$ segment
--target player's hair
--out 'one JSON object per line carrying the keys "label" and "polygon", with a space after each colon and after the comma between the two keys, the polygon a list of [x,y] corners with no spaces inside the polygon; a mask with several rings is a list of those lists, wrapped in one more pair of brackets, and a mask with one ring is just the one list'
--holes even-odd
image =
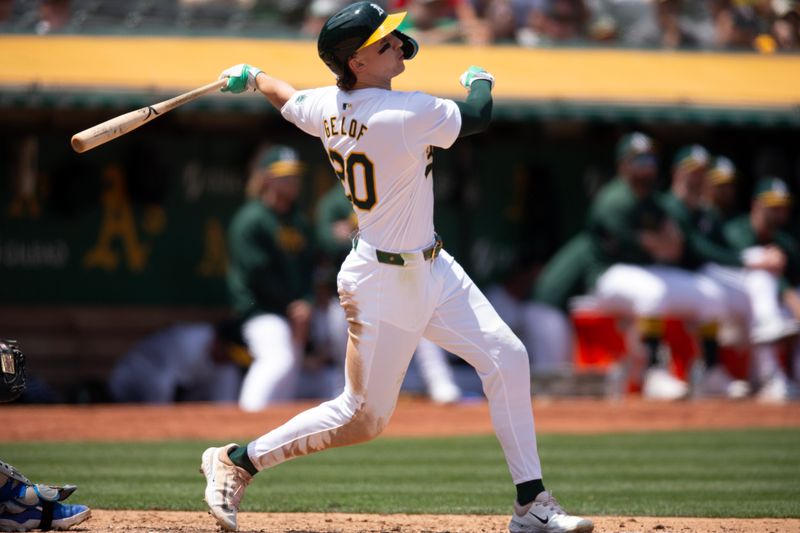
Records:
{"label": "player's hair", "polygon": [[339,89],[346,91],[352,90],[356,83],[357,79],[355,75],[346,63],[342,69],[343,73],[339,76],[337,76],[337,80],[336,84]]}

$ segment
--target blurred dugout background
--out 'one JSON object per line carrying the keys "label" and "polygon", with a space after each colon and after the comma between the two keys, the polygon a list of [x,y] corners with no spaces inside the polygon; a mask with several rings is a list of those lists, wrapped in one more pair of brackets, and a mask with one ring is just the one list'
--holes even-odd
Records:
{"label": "blurred dugout background", "polygon": [[[336,182],[318,142],[290,126],[258,96],[209,96],[88,153],[76,155],[69,147],[69,136],[96,123],[211,81],[222,69],[239,62],[253,63],[301,88],[333,83],[317,56],[314,37],[318,23],[342,4],[336,0],[213,1],[97,0],[0,0],[0,336],[17,337],[29,358],[29,370],[50,386],[57,399],[82,402],[94,398],[89,383],[103,383],[115,362],[137,339],[178,321],[214,321],[229,315],[225,285],[227,222],[241,202],[250,157],[263,143],[278,142],[295,146],[308,164],[302,203],[311,218],[316,200]],[[482,65],[497,76],[495,122],[489,134],[462,140],[453,149],[436,154],[437,226],[448,248],[482,286],[502,278],[522,255],[543,265],[558,247],[581,228],[594,191],[614,175],[614,146],[621,133],[645,130],[659,142],[661,178],[666,187],[673,153],[681,146],[694,142],[733,159],[740,171],[737,186],[739,208],[747,210],[754,180],[766,174],[784,177],[796,197],[800,190],[800,60],[797,50],[800,7],[792,1],[710,1],[410,0],[382,5],[407,8],[423,47],[395,88],[460,98],[457,76],[470,64]],[[792,231],[800,236],[796,203]]]}

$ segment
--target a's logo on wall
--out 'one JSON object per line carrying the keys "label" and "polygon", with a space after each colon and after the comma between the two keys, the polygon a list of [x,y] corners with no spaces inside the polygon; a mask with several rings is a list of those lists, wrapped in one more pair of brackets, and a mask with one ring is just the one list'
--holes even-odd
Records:
{"label": "a's logo on wall", "polygon": [[[105,270],[118,270],[123,259],[127,269],[133,272],[141,272],[146,266],[151,247],[140,239],[132,206],[128,196],[125,178],[121,168],[115,164],[104,168],[103,178],[108,186],[101,197],[102,219],[96,245],[85,254],[83,262],[86,268],[97,268]],[[161,207],[154,206],[148,208],[143,215],[142,223],[145,233],[153,235],[163,232],[166,222],[166,215]]]}

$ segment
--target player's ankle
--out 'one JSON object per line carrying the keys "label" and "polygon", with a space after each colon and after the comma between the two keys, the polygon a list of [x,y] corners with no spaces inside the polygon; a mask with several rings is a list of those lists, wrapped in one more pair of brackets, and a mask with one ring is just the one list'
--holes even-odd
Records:
{"label": "player's ankle", "polygon": [[527,481],[516,485],[517,493],[517,503],[522,506],[526,505],[534,500],[539,494],[545,490],[542,479],[534,479],[536,480]]}
{"label": "player's ankle", "polygon": [[233,464],[242,468],[252,475],[258,474],[258,470],[252,462],[248,455],[246,446],[237,446],[228,450],[228,455]]}

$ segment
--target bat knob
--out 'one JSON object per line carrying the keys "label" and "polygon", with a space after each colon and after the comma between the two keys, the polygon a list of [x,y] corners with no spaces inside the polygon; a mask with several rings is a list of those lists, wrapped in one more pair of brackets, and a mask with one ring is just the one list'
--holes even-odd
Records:
{"label": "bat knob", "polygon": [[71,141],[71,145],[73,150],[78,153],[86,152],[87,148],[82,140],[78,138],[78,134],[72,136]]}

